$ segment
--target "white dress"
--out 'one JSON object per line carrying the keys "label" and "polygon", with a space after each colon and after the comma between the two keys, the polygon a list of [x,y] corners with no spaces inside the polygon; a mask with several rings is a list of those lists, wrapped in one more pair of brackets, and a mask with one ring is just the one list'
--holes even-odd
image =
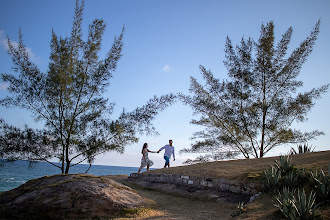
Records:
{"label": "white dress", "polygon": [[147,151],[144,157],[142,156],[140,169],[144,168],[145,167],[149,164],[149,168],[150,167],[154,164],[154,162],[150,160],[148,156],[148,152]]}

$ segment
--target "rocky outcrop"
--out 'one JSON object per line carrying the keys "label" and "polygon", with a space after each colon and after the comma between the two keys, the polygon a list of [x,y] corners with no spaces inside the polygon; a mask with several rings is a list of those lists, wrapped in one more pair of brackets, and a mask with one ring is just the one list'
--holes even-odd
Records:
{"label": "rocky outcrop", "polygon": [[139,208],[144,206],[145,200],[136,193],[132,189],[106,177],[98,177],[93,175],[77,174],[61,175],[47,176],[37,179],[31,180],[17,188],[0,194],[0,215],[2,218],[17,219],[68,219],[72,218],[76,219],[101,217],[109,218],[119,216],[126,211]]}

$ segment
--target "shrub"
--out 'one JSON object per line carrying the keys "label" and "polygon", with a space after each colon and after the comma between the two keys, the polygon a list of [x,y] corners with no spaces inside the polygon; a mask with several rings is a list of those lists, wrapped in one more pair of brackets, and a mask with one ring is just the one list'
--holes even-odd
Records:
{"label": "shrub", "polygon": [[283,181],[284,183],[282,184],[290,187],[292,187],[296,186],[296,183],[297,185],[299,175],[294,172],[291,172],[289,173],[285,176],[284,176]]}
{"label": "shrub", "polygon": [[264,186],[267,191],[271,191],[275,193],[280,187],[281,185],[281,172],[279,172],[277,168],[272,166],[271,169],[266,169],[268,170],[264,171],[265,177]]}
{"label": "shrub", "polygon": [[310,146],[309,148],[308,144],[304,144],[302,147],[302,145],[298,145],[297,148],[298,150],[297,151],[293,148],[291,148],[290,153],[290,155],[296,154],[307,153],[314,152],[315,147],[313,148]]}
{"label": "shrub", "polygon": [[277,196],[276,199],[278,203],[279,204],[275,204],[276,207],[279,208],[282,213],[286,218],[291,219],[296,219],[297,217],[293,204],[294,202],[294,195],[295,191],[294,189],[291,193],[289,189],[289,188],[284,187],[281,195],[280,191]]}
{"label": "shrub", "polygon": [[292,162],[292,158],[290,156],[284,157],[285,156],[280,156],[280,160],[279,161],[275,160],[275,166],[280,173],[281,171],[282,176],[283,176],[293,171],[294,169],[294,164],[290,162]]}
{"label": "shrub", "polygon": [[301,170],[299,169],[297,169],[297,174],[299,177],[299,179],[304,180],[308,180],[309,179],[309,175],[310,174],[306,173],[306,169],[305,168],[301,168]]}
{"label": "shrub", "polygon": [[[276,208],[277,206],[287,219],[313,219],[317,217],[316,213],[317,207],[323,203],[330,204],[330,180],[329,175],[326,175],[323,170],[311,172],[305,170],[305,168],[295,168],[290,156],[285,157],[281,156],[279,160],[275,160],[275,166],[271,166],[271,168],[264,171],[264,182],[265,191],[278,192]],[[280,194],[279,189],[283,187],[283,189]],[[298,190],[292,188],[294,187],[299,187]],[[306,195],[305,190],[310,193]],[[329,173],[330,171],[330,165],[329,167]]]}
{"label": "shrub", "polygon": [[265,178],[264,185],[266,191],[271,191],[275,193],[276,192],[281,188],[284,186],[292,186],[290,187],[296,186],[296,185],[298,181],[298,176],[297,171],[294,167],[294,165],[290,156],[285,157],[281,156],[280,157],[279,161],[275,160],[275,166],[271,166],[271,169],[267,169],[264,173]]}
{"label": "shrub", "polygon": [[234,217],[238,216],[242,213],[246,212],[245,203],[243,202],[238,202],[236,206],[237,210],[232,213],[231,216]]}
{"label": "shrub", "polygon": [[317,201],[323,203],[323,202],[328,203],[330,202],[330,180],[329,176],[326,175],[322,169],[318,173],[316,169],[314,172],[311,172],[311,177],[312,187],[315,189],[316,193]]}
{"label": "shrub", "polygon": [[315,219],[316,217],[317,206],[315,203],[315,194],[316,193],[312,192],[308,195],[307,196],[304,190],[300,191],[298,188],[298,192],[294,189],[290,191],[290,189],[286,187],[284,187],[281,195],[280,191],[276,199],[278,203],[278,204],[274,205],[279,208],[283,215],[288,219],[294,220],[299,219]]}

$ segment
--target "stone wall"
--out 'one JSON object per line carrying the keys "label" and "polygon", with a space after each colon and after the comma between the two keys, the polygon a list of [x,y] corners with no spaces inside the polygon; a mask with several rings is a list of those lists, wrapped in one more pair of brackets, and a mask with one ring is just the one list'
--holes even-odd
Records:
{"label": "stone wall", "polygon": [[169,183],[179,185],[187,186],[200,189],[214,189],[220,191],[227,191],[235,193],[240,193],[248,195],[253,195],[259,192],[261,188],[260,184],[258,184],[251,182],[242,183],[237,181],[219,178],[210,178],[190,176],[165,174],[154,174],[136,173],[132,173],[129,177],[130,180],[147,181],[157,183]]}

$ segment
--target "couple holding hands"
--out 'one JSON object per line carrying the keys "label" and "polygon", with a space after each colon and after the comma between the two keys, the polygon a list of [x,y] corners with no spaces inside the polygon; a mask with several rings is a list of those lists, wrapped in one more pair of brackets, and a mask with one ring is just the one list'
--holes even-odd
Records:
{"label": "couple holding hands", "polygon": [[146,143],[144,143],[142,150],[143,157],[142,157],[141,161],[141,165],[138,171],[138,174],[146,165],[147,167],[147,171],[150,169],[148,168],[154,164],[153,161],[150,160],[148,156],[148,152],[153,153],[158,153],[164,149],[165,149],[164,157],[165,161],[165,163],[164,168],[169,167],[170,167],[170,160],[172,153],[173,155],[173,161],[175,161],[175,159],[174,146],[172,145],[173,141],[171,140],[169,140],[169,144],[161,148],[157,151],[150,151],[148,148],[148,144]]}

